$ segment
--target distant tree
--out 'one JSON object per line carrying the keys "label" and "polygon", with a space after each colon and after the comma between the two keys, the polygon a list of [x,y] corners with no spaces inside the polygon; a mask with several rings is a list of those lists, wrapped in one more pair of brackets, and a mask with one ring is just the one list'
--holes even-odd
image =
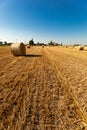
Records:
{"label": "distant tree", "polygon": [[8,42],[4,41],[4,45],[7,45],[7,43]]}
{"label": "distant tree", "polygon": [[80,46],[82,44],[74,44],[74,46]]}
{"label": "distant tree", "polygon": [[34,45],[33,37],[29,42],[30,47],[31,46]]}
{"label": "distant tree", "polygon": [[37,43],[38,47],[40,44],[38,41]]}
{"label": "distant tree", "polygon": [[60,44],[59,43],[55,43],[55,46],[60,46]]}
{"label": "distant tree", "polygon": [[13,43],[7,43],[7,45],[11,45]]}
{"label": "distant tree", "polygon": [[61,46],[63,46],[62,41],[60,45]]}
{"label": "distant tree", "polygon": [[3,45],[3,43],[4,42],[0,41],[0,45]]}
{"label": "distant tree", "polygon": [[47,44],[53,46],[54,46],[54,42],[52,41],[51,41]]}

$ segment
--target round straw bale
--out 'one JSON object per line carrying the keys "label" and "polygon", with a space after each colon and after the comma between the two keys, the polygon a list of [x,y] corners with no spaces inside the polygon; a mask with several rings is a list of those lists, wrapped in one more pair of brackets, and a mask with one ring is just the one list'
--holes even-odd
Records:
{"label": "round straw bale", "polygon": [[68,48],[68,45],[66,45],[65,48]]}
{"label": "round straw bale", "polygon": [[30,45],[27,45],[27,48],[30,48]]}
{"label": "round straw bale", "polygon": [[84,50],[84,46],[79,46],[78,45],[77,50]]}
{"label": "round straw bale", "polygon": [[14,56],[24,56],[26,53],[25,45],[22,43],[15,43],[11,45],[11,51]]}
{"label": "round straw bale", "polygon": [[42,45],[42,48],[44,48],[44,45]]}

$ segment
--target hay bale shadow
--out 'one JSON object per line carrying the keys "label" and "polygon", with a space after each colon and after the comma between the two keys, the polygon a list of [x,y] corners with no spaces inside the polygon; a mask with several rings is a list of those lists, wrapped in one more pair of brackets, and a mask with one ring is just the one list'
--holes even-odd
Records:
{"label": "hay bale shadow", "polygon": [[32,54],[26,54],[25,57],[42,57],[42,55],[38,55]]}

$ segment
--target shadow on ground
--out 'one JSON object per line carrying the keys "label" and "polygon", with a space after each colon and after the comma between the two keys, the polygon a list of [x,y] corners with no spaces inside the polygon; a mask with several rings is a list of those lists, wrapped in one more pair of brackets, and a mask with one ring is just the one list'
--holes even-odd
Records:
{"label": "shadow on ground", "polygon": [[38,55],[30,54],[26,54],[25,57],[42,57],[42,55]]}

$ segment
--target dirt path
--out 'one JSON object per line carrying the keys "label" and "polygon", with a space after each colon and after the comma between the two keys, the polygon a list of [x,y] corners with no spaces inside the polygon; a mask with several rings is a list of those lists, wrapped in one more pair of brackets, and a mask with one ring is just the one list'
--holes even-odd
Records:
{"label": "dirt path", "polygon": [[[70,50],[66,50],[57,48],[53,48],[45,47],[47,48],[35,47],[30,48],[32,49],[27,50],[27,56],[25,57],[13,57],[9,52],[8,56],[3,58],[3,53],[1,54],[0,61],[3,64],[0,64],[0,99],[0,130],[85,130],[87,129],[86,124],[87,123],[86,119],[86,112],[84,108],[84,111],[82,105],[84,104],[86,108],[86,104],[83,102],[86,102],[86,99],[81,97],[78,98],[79,93],[78,90],[78,83],[77,83],[80,77],[82,79],[81,80],[85,78],[85,70],[87,69],[86,65],[86,63],[83,57],[86,57],[86,53],[82,57],[83,53],[80,57],[76,54],[79,52],[74,51],[70,54]],[[84,97],[86,93],[83,93],[84,89],[80,89]],[[84,87],[82,86],[82,82],[80,82],[80,88]],[[82,73],[82,68],[82,67],[86,67],[86,68],[84,68]],[[78,67],[81,68],[81,70],[77,69]]]}

